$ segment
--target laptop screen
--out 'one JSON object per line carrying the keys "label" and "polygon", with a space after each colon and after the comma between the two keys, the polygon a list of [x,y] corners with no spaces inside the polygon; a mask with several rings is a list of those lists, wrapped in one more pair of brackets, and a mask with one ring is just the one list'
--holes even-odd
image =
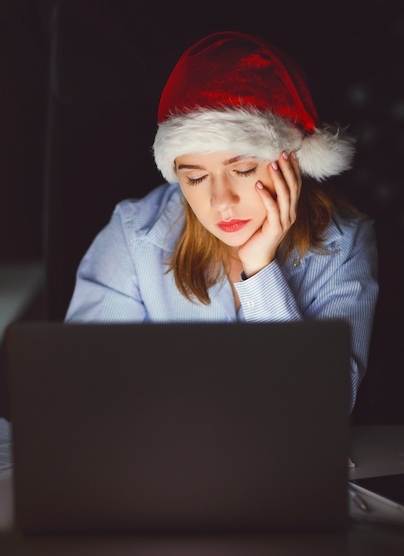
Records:
{"label": "laptop screen", "polygon": [[6,341],[13,434],[16,525],[26,532],[115,531],[160,532],[250,532],[332,528],[344,526],[348,510],[346,501],[349,412],[349,330],[342,322],[150,324],[113,325],[45,323],[16,323],[8,329]]}

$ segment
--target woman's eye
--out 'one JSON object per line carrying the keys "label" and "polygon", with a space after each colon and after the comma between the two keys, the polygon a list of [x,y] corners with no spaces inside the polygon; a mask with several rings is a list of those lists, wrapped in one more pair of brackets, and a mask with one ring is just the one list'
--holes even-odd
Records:
{"label": "woman's eye", "polygon": [[206,176],[201,176],[203,177],[196,178],[192,178],[188,177],[187,180],[188,185],[196,185],[200,183],[204,180]]}
{"label": "woman's eye", "polygon": [[255,173],[257,168],[258,167],[254,167],[248,170],[244,171],[235,170],[236,174],[239,176],[243,177],[247,177]]}

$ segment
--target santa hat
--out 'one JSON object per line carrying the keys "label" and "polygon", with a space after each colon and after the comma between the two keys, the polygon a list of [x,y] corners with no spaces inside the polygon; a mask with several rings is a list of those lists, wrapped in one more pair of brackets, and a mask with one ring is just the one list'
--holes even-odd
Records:
{"label": "santa hat", "polygon": [[162,92],[158,110],[158,128],[153,146],[156,165],[166,180],[172,183],[178,181],[173,164],[177,156],[194,153],[206,154],[218,151],[231,151],[238,155],[252,156],[267,162],[277,160],[283,151],[296,153],[302,174],[321,180],[340,173],[350,168],[354,152],[353,139],[347,136],[344,130],[325,125],[321,126],[303,73],[296,61],[287,54],[258,37],[235,32],[220,32],[208,36],[186,50],[175,66]]}

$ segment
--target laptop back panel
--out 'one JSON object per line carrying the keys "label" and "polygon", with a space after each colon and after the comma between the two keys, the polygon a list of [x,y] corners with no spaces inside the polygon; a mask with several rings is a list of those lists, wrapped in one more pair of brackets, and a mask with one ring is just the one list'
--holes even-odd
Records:
{"label": "laptop back panel", "polygon": [[258,532],[337,528],[345,525],[347,513],[346,493],[348,442],[348,372],[349,334],[345,324],[329,323],[140,324],[114,325],[43,323],[18,323],[9,327],[6,338],[13,432],[15,508],[17,527],[26,532],[222,532]]}

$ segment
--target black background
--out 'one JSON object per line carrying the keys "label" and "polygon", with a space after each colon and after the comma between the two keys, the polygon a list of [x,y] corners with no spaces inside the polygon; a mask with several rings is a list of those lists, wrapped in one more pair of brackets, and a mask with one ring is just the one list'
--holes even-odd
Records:
{"label": "black background", "polygon": [[376,314],[368,373],[361,387],[353,419],[354,423],[379,424],[404,423],[402,343],[404,314],[403,271],[404,210],[403,206],[404,112],[404,12],[401,1],[337,2],[246,2],[241,5],[228,2],[142,2],[123,0],[3,0],[0,6],[0,262],[43,260],[46,265],[47,285],[40,316],[62,320],[72,292],[77,264],[93,237],[108,220],[116,202],[126,197],[138,197],[163,181],[154,166],[150,150],[156,129],[156,112],[160,92],[176,60],[187,47],[206,34],[222,30],[236,30],[260,35],[291,53],[305,68],[321,121],[347,125],[358,140],[358,152],[354,169],[335,180],[359,207],[375,220],[380,260],[380,296]]}

